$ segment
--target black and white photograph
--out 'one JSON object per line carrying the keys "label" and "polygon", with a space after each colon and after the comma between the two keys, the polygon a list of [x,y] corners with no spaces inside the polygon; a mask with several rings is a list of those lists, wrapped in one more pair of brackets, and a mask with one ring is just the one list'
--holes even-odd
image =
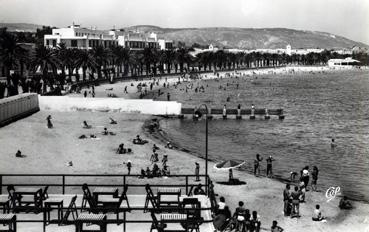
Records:
{"label": "black and white photograph", "polygon": [[369,1],[365,0],[51,0],[0,0],[0,231],[15,232],[279,232],[369,232]]}

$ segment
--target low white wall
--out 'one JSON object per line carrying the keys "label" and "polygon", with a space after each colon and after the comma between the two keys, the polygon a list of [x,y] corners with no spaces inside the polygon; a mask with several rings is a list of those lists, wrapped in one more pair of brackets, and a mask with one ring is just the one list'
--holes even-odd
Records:
{"label": "low white wall", "polygon": [[0,126],[11,122],[27,115],[35,112],[39,110],[38,95],[35,93],[23,93],[25,94],[21,94],[14,96],[2,99],[0,99]]}
{"label": "low white wall", "polygon": [[116,112],[123,112],[134,113],[166,115],[179,115],[181,112],[181,104],[173,101],[154,101],[150,99],[137,100],[135,99],[109,98],[86,98],[63,96],[39,96],[39,104],[41,110],[60,111],[93,111]]}

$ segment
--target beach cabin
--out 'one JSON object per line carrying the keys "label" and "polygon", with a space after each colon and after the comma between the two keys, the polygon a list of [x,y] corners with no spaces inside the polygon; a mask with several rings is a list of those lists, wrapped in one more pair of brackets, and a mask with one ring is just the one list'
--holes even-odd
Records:
{"label": "beach cabin", "polygon": [[328,66],[331,67],[344,67],[342,66],[350,67],[355,66],[360,64],[360,61],[350,58],[352,57],[348,57],[344,59],[332,59],[328,60]]}

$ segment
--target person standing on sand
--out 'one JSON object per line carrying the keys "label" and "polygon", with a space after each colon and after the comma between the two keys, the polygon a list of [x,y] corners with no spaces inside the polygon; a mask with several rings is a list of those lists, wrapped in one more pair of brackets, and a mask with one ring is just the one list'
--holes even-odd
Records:
{"label": "person standing on sand", "polygon": [[168,91],[167,96],[167,101],[170,101],[170,93]]}
{"label": "person standing on sand", "polygon": [[128,94],[127,87],[128,86],[125,86],[124,91],[124,93]]}
{"label": "person standing on sand", "polygon": [[51,121],[52,117],[51,119],[51,115],[48,115],[47,118],[47,127],[49,128],[53,128],[53,125]]}
{"label": "person standing on sand", "polygon": [[[254,174],[255,176],[259,176],[260,174],[260,162],[264,159],[258,154],[257,154],[255,159],[254,162]],[[257,173],[259,174],[256,174]]]}
{"label": "person standing on sand", "polygon": [[196,180],[194,181],[200,181],[199,173],[200,171],[200,167],[199,163],[195,162],[195,170]]}
{"label": "person standing on sand", "polygon": [[127,165],[126,165],[128,170],[128,174],[129,176],[131,171],[132,165],[132,164],[130,160],[128,160]]}
{"label": "person standing on sand", "polygon": [[289,209],[290,200],[291,200],[290,184],[286,184],[286,187],[283,192],[284,209],[284,215],[286,216],[290,216],[290,212],[291,213]]}
{"label": "person standing on sand", "polygon": [[311,174],[312,176],[312,180],[311,184],[312,188],[313,191],[317,191],[317,186],[316,188],[317,183],[319,170],[318,169],[316,166],[313,166],[313,170]]}
{"label": "person standing on sand", "polygon": [[266,173],[267,177],[271,177],[273,176],[272,167],[272,162],[276,160],[270,155],[266,160],[267,164],[267,169]]}
{"label": "person standing on sand", "polygon": [[299,210],[300,198],[300,194],[298,186],[295,186],[294,190],[295,191],[291,193],[292,201],[292,209],[291,218],[294,217],[300,217]]}
{"label": "person standing on sand", "polygon": [[309,166],[305,166],[301,171],[300,173],[301,177],[300,176],[300,181],[303,181],[306,188],[306,190],[309,182]]}

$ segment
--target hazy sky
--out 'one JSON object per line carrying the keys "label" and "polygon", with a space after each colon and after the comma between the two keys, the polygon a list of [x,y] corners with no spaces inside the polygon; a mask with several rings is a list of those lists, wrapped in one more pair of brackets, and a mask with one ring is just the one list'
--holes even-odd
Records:
{"label": "hazy sky", "polygon": [[256,28],[267,27],[280,27],[307,30],[323,31],[344,36],[351,39],[369,44],[369,0],[0,0],[0,22],[25,22],[62,27],[76,23],[86,27],[95,26],[101,29],[112,28],[115,24],[116,28],[144,24],[155,25],[163,27],[252,27]]}

